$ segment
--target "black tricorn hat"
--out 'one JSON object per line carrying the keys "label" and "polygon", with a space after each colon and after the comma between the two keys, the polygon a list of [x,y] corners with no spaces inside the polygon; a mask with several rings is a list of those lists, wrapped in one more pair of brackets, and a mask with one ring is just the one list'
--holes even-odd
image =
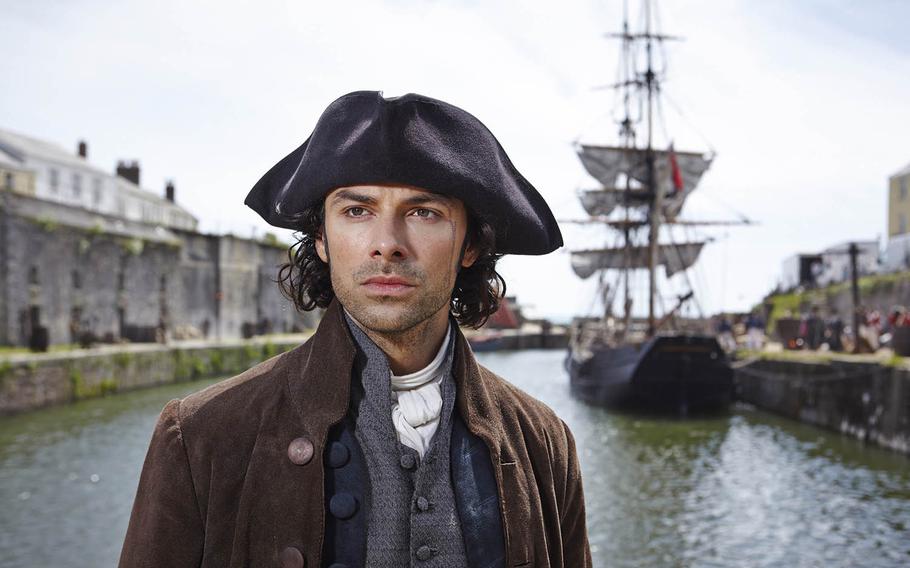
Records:
{"label": "black tricorn hat", "polygon": [[309,138],[299,147],[271,168],[250,191],[244,202],[272,225],[298,231],[302,212],[320,201],[335,188],[357,185],[406,185],[458,198],[477,216],[489,222],[496,232],[496,252],[518,254],[547,254],[563,245],[562,237],[555,218],[541,195],[516,169],[495,137],[476,117],[450,104],[417,94],[385,99],[379,91],[359,91],[342,96],[327,107]]}

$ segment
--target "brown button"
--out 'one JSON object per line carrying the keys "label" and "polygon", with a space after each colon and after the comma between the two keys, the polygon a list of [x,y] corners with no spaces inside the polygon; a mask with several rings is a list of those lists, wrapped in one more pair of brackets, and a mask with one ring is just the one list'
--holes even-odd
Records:
{"label": "brown button", "polygon": [[305,465],[311,460],[314,454],[314,448],[312,442],[306,438],[302,437],[293,440],[288,447],[288,457],[295,465]]}
{"label": "brown button", "polygon": [[280,553],[280,564],[282,568],[304,568],[304,558],[300,550],[294,547],[287,547]]}

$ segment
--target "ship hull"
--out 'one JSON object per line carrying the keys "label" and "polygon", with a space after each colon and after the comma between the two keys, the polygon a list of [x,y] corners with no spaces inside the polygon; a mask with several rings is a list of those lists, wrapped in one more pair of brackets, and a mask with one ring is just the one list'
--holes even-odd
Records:
{"label": "ship hull", "polygon": [[726,355],[713,337],[696,335],[657,336],[638,345],[625,345],[595,348],[593,356],[580,363],[570,354],[567,360],[572,394],[576,397],[593,404],[622,409],[682,413],[721,410],[729,405],[733,397],[733,373]]}

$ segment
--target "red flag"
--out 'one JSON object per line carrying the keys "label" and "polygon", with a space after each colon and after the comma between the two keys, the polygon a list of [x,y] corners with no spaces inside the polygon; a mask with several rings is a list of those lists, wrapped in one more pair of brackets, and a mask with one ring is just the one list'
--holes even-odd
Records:
{"label": "red flag", "polygon": [[669,158],[671,169],[671,175],[675,193],[683,192],[684,186],[683,178],[678,163],[672,143],[671,142],[669,149]]}

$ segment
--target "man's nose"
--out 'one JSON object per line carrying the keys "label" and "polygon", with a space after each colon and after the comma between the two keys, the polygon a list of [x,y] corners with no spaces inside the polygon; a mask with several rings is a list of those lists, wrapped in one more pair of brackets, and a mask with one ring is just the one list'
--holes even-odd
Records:
{"label": "man's nose", "polygon": [[372,236],[372,248],[371,257],[375,259],[383,259],[388,261],[399,260],[404,260],[408,255],[406,227],[403,219],[392,217],[390,218],[380,219],[374,225],[374,232]]}

